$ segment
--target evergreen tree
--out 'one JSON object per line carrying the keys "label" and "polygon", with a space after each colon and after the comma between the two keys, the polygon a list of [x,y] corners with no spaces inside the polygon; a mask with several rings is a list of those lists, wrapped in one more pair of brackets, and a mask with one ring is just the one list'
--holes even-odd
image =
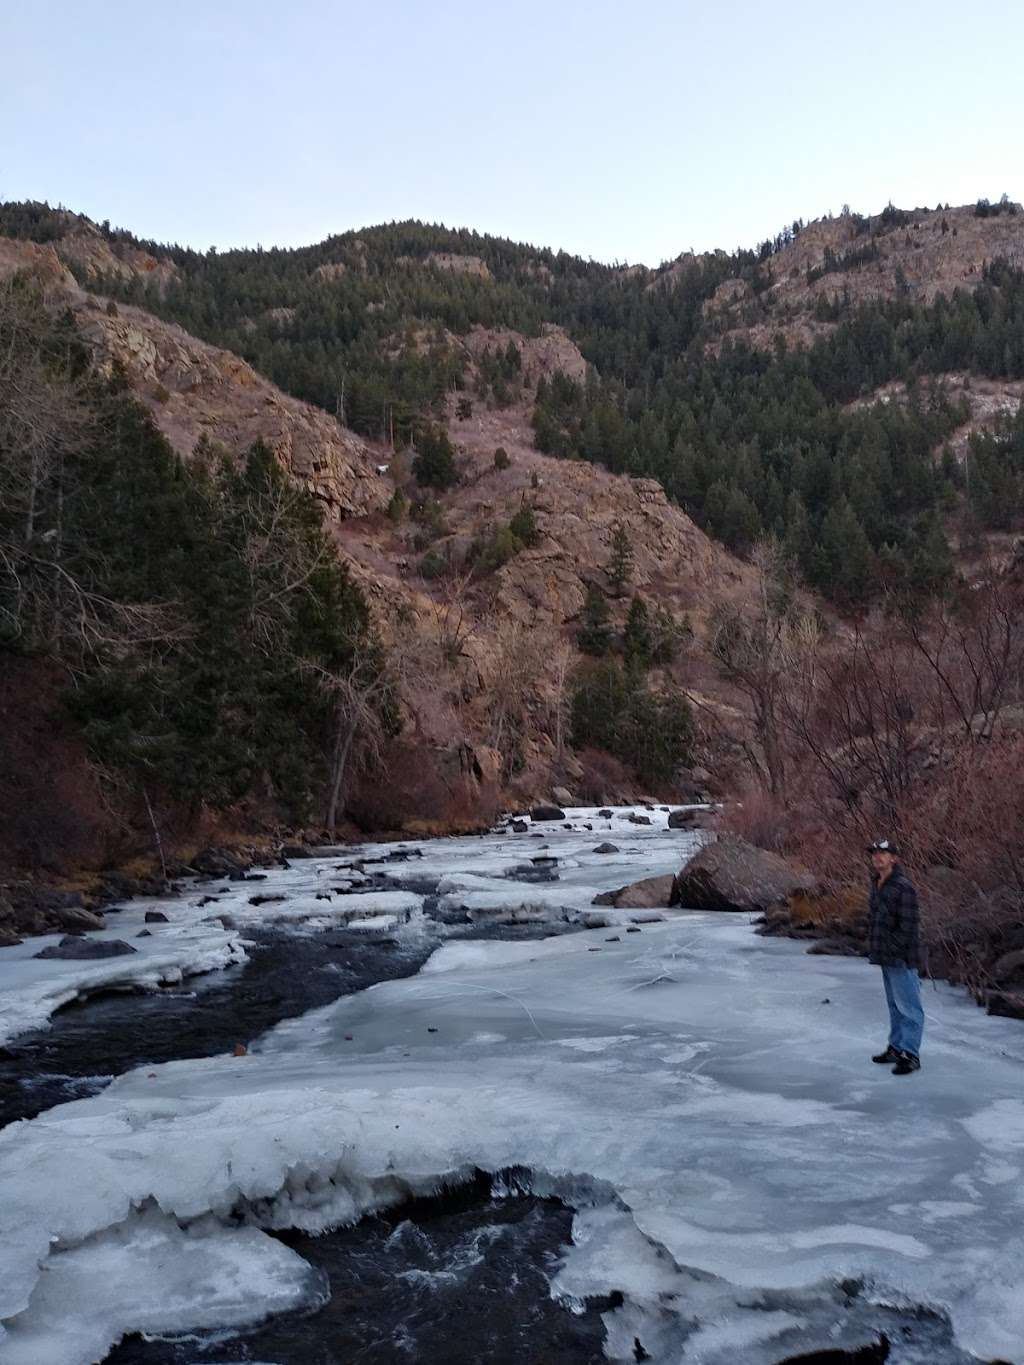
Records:
{"label": "evergreen tree", "polygon": [[511,519],[509,529],[524,548],[534,548],[540,540],[540,533],[537,526],[535,514],[532,507],[524,503]]}
{"label": "evergreen tree", "polygon": [[624,659],[628,668],[643,671],[650,665],[653,651],[653,642],[648,609],[639,594],[633,597],[623,634],[622,642]]}
{"label": "evergreen tree", "polygon": [[842,605],[856,607],[864,606],[870,598],[875,585],[874,555],[869,541],[848,500],[844,498],[830,509],[823,522],[817,565],[818,583],[822,590]]}
{"label": "evergreen tree", "polygon": [[457,481],[458,477],[454,459],[454,450],[447,434],[442,428],[429,426],[422,429],[417,438],[416,454],[412,466],[413,475],[419,485],[443,490],[452,487]]}
{"label": "evergreen tree", "polygon": [[691,710],[684,697],[673,691],[657,694],[649,690],[641,675],[627,673],[616,661],[607,661],[591,666],[582,673],[573,694],[571,710],[572,742],[576,748],[593,747],[605,750],[633,768],[642,779],[658,783],[670,783],[679,767],[692,761],[692,750],[695,732]]}
{"label": "evergreen tree", "polygon": [[664,666],[669,665],[675,660],[681,644],[687,637],[693,635],[688,622],[677,623],[664,605],[659,604],[655,612],[651,630],[651,661],[653,665]]}
{"label": "evergreen tree", "polygon": [[608,606],[604,596],[597,587],[588,587],[577,634],[577,643],[580,650],[591,655],[600,656],[607,654],[611,648],[612,638]]}
{"label": "evergreen tree", "polygon": [[619,597],[632,578],[634,563],[633,549],[627,530],[620,520],[614,525],[611,546],[611,553],[607,569],[608,580],[614,595]]}

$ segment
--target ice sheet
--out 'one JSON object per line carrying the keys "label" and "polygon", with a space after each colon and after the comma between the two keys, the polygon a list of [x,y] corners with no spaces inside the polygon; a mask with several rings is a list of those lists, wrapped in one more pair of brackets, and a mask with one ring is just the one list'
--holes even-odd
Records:
{"label": "ice sheet", "polygon": [[[252,1267],[247,1313],[273,1312],[313,1289],[258,1228],[325,1229],[482,1169],[525,1168],[539,1192],[557,1192],[577,1208],[574,1247],[553,1288],[569,1302],[618,1289],[625,1301],[609,1318],[608,1355],[629,1360],[634,1336],[664,1365],[758,1365],[807,1348],[808,1332],[826,1346],[863,1342],[871,1314],[851,1308],[836,1285],[861,1279],[865,1302],[925,1304],[950,1317],[960,1343],[982,1359],[1024,1360],[1024,1034],[1012,1022],[988,1017],[950,988],[928,989],[924,1070],[903,1080],[869,1062],[887,1028],[878,971],[857,960],[806,956],[798,943],[756,938],[746,917],[683,912],[634,934],[605,929],[537,942],[448,942],[416,977],[383,984],[276,1028],[250,1056],[179,1062],[123,1076],[101,1095],[61,1107],[0,1134],[0,1316],[13,1331],[0,1347],[27,1340],[41,1363],[76,1365],[160,1308],[145,1284],[145,1256],[119,1305],[110,1296],[112,1250],[152,1236],[155,1217],[167,1238],[161,1261],[173,1287],[162,1324],[180,1329],[234,1320],[230,1270],[207,1277],[225,1291],[208,1299],[191,1286],[182,1237],[203,1245],[212,1265]],[[275,914],[298,931],[344,907],[362,922],[413,933],[401,888],[317,901],[317,890],[359,878],[358,862],[393,879],[445,879],[452,901],[481,896],[500,913],[539,901],[546,916],[584,915],[597,891],[677,869],[697,844],[694,834],[642,826],[572,810],[569,829],[434,842],[404,863],[387,844],[306,860],[257,883],[232,884],[214,906],[182,905],[180,929],[217,910],[244,926]],[[557,857],[558,883],[528,885],[507,873],[535,856]],[[93,1336],[76,1338],[74,1304],[96,1304]],[[250,908],[257,892],[287,895],[284,901]],[[620,854],[592,853],[608,837]],[[64,1275],[74,1292],[52,1294]]]}
{"label": "ice sheet", "polygon": [[[0,1315],[55,1346],[62,1365],[79,1362],[60,1305],[40,1296],[46,1273],[78,1246],[77,1276],[104,1281],[95,1240],[152,1205],[180,1220],[243,1218],[250,1226],[324,1228],[481,1169],[527,1168],[579,1205],[615,1203],[627,1219],[635,1250],[613,1284],[628,1296],[620,1319],[669,1352],[654,1359],[717,1362],[759,1359],[759,1331],[767,1352],[807,1315],[801,1295],[823,1303],[835,1281],[861,1277],[875,1296],[948,1312],[961,1344],[982,1359],[1024,1357],[1024,1140],[1018,1124],[1024,1041],[1011,1022],[987,1017],[950,989],[928,990],[925,1066],[916,1076],[900,1080],[869,1061],[886,1030],[878,971],[857,960],[807,957],[794,942],[756,939],[744,917],[691,913],[610,944],[602,930],[532,943],[448,944],[417,977],[388,982],[275,1029],[257,1055],[175,1063],[127,1075],[98,1096],[56,1109],[0,1135]],[[606,1292],[616,1258],[577,1263],[571,1293]]]}

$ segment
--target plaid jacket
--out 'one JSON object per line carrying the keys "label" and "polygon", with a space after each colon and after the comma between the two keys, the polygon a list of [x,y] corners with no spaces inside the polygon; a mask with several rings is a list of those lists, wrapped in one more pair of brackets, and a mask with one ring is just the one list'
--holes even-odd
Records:
{"label": "plaid jacket", "polygon": [[884,966],[893,965],[920,966],[919,932],[919,913],[916,891],[900,865],[896,864],[887,880],[880,886],[877,875],[873,875],[870,902],[868,941],[870,962]]}

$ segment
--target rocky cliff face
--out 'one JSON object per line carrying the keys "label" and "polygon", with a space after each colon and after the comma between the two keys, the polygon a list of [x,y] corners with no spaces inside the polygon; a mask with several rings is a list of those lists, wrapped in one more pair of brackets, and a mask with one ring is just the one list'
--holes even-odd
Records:
{"label": "rocky cliff face", "polygon": [[[705,308],[705,316],[719,326],[723,336],[742,336],[756,346],[770,346],[779,335],[792,344],[804,344],[831,330],[832,324],[815,318],[817,301],[848,292],[854,303],[870,299],[908,297],[924,304],[960,288],[972,289],[981,282],[984,264],[1000,257],[1019,267],[1024,263],[1024,213],[979,217],[972,206],[910,211],[888,223],[882,215],[865,221],[848,214],[807,224],[792,241],[765,264],[770,283],[758,296],[743,280],[725,280]],[[681,259],[658,278],[670,285],[686,265]]]}
{"label": "rocky cliff face", "polygon": [[100,369],[120,368],[173,447],[187,459],[203,437],[233,452],[242,452],[259,439],[274,450],[285,469],[325,503],[332,520],[365,515],[385,507],[394,487],[379,471],[381,455],[323,411],[287,396],[234,354],[206,343],[134,306],[109,304],[80,286],[64,263],[68,238],[51,247],[0,238],[0,279],[22,270],[32,271],[44,282],[53,303],[69,307],[83,335],[94,347]]}

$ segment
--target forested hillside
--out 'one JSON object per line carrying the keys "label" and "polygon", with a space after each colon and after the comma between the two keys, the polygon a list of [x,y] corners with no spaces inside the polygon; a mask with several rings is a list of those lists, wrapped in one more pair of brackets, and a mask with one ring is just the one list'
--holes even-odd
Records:
{"label": "forested hillside", "polygon": [[[146,252],[171,270],[107,272],[69,260],[82,282],[116,298],[136,302],[245,357],[287,391],[322,406],[367,436],[404,444],[445,415],[449,392],[472,388],[475,401],[502,409],[520,395],[517,347],[489,353],[470,382],[461,338],[474,326],[509,328],[531,337],[547,322],[565,327],[593,369],[586,383],[560,374],[543,380],[533,396],[536,446],[547,453],[599,462],[613,471],[652,476],[709,532],[742,554],[768,533],[786,542],[808,582],[843,607],[862,607],[884,590],[930,591],[949,579],[953,548],[972,545],[987,530],[1017,530],[1024,472],[1021,426],[1010,415],[972,440],[969,488],[963,457],[948,444],[971,418],[971,403],[943,377],[965,372],[1009,383],[1024,379],[1024,273],[1005,259],[987,261],[978,277],[947,295],[912,286],[902,263],[876,298],[864,293],[886,255],[921,246],[910,230],[923,228],[933,251],[955,250],[957,232],[998,222],[1004,252],[1022,220],[1013,205],[981,203],[972,209],[910,213],[890,208],[874,219],[845,219],[850,244],[840,252],[827,244],[802,271],[787,264],[805,230],[799,222],[754,251],[683,258],[660,272],[612,267],[469,232],[406,222],[345,234],[308,248],[199,253],[102,229],[114,256]],[[796,282],[804,292],[812,345],[796,346],[777,334],[769,347],[752,344],[720,302],[742,294],[750,324],[793,317],[793,304],[772,300]],[[19,205],[0,210],[0,230],[45,239],[67,230],[68,218]],[[898,401],[872,402],[877,389],[899,384]]]}
{"label": "forested hillside", "polygon": [[[850,732],[916,757],[895,782],[853,764],[827,773],[813,820],[827,810],[840,849],[859,847],[864,819],[903,822],[954,693],[967,736],[1017,705],[1018,616],[1006,608],[1008,535],[1021,528],[1024,469],[1024,245],[1012,204],[797,223],[755,251],[682,257],[659,270],[607,266],[475,234],[407,222],[343,235],[308,249],[199,253],[146,241],[44,205],[1,205],[0,639],[7,778],[0,782],[8,860],[42,866],[114,857],[212,813],[228,826],[334,829],[348,816],[365,829],[479,827],[505,802],[541,800],[558,784],[596,802],[653,791],[675,800],[754,785],[776,803],[804,784],[809,753],[858,752],[831,732],[865,639],[879,659],[893,611],[927,651],[894,664],[882,708]],[[804,670],[808,711],[792,717],[783,702]],[[85,852],[94,812],[103,836]]]}
{"label": "forested hillside", "polygon": [[[0,285],[0,651],[10,665],[44,662],[64,679],[63,703],[92,759],[102,799],[125,821],[150,797],[185,812],[228,806],[266,786],[285,817],[298,822],[320,812],[337,737],[336,687],[358,659],[362,669],[383,671],[363,598],[322,529],[321,505],[287,477],[269,451],[257,443],[240,459],[210,444],[198,450],[186,469],[122,379],[100,376],[73,322],[46,309],[32,280]],[[31,762],[11,762],[0,783],[5,813],[0,856],[63,837],[74,849],[80,812],[64,807]],[[16,745],[19,715],[11,709],[6,744]]]}

